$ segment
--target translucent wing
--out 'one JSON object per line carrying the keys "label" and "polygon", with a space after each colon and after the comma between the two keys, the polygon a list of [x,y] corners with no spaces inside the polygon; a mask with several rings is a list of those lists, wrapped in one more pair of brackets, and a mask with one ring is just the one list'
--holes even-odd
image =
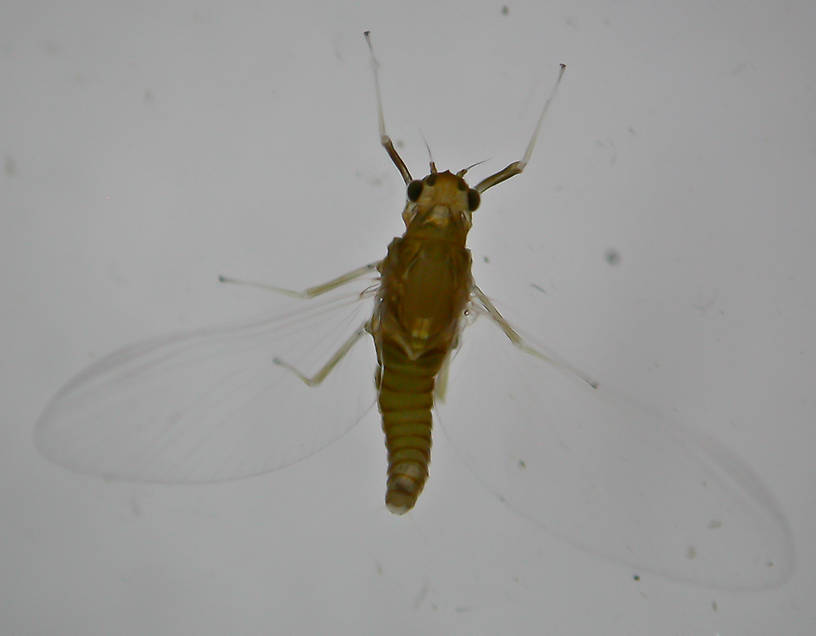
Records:
{"label": "translucent wing", "polygon": [[373,370],[376,361],[369,338],[358,343],[317,390],[309,387],[289,371],[273,362],[277,356],[311,374],[371,315],[371,294],[347,294],[324,301],[301,301],[300,310],[277,318],[265,318],[158,338],[120,349],[91,365],[65,385],[51,401],[35,426],[35,439],[38,449],[51,460],[77,471],[128,480],[174,483],[218,481],[239,478],[275,470],[309,456],[346,433],[374,403]]}
{"label": "translucent wing", "polygon": [[773,499],[747,465],[727,449],[685,426],[604,387],[592,390],[585,383],[514,347],[488,318],[483,317],[464,332],[462,347],[451,363],[447,397],[439,406],[442,428],[477,477],[508,506],[547,531],[577,547],[632,566],[635,572],[652,571],[674,579],[715,587],[752,588],[777,585],[786,580],[793,570],[793,550],[789,530]]}

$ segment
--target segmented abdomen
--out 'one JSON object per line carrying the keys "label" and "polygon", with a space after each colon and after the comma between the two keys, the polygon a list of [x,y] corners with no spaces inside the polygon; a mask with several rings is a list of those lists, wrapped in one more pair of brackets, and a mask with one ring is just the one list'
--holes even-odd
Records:
{"label": "segmented abdomen", "polygon": [[386,504],[390,511],[397,514],[405,513],[413,507],[423,488],[428,475],[428,466],[430,461],[433,395],[435,377],[441,366],[445,353],[431,350],[415,360],[409,359],[401,349],[390,343],[384,343],[382,354],[379,387],[379,406],[382,416],[388,454],[388,472]]}

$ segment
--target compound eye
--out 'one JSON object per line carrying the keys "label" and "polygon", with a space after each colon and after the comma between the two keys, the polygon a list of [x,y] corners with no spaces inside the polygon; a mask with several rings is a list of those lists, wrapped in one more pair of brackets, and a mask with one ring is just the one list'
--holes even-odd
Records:
{"label": "compound eye", "polygon": [[467,199],[468,197],[468,208],[470,212],[474,211],[479,207],[480,203],[480,193],[476,190],[471,188],[468,191]]}
{"label": "compound eye", "polygon": [[408,200],[412,202],[416,202],[419,198],[421,194],[423,187],[423,182],[418,180],[413,180],[408,184],[406,192]]}

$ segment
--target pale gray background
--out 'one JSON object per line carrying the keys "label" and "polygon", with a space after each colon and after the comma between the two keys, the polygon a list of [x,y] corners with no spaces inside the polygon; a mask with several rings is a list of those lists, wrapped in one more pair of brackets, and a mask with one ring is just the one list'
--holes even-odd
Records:
{"label": "pale gray background", "polygon": [[[815,629],[816,570],[813,449],[814,301],[813,259],[816,98],[813,2],[512,3],[504,16],[501,2],[129,3],[88,1],[67,3],[5,1],[0,8],[0,290],[2,322],[0,468],[0,634],[544,633],[551,634],[812,634]],[[472,236],[477,278],[496,298],[549,315],[542,339],[660,408],[696,422],[743,457],[776,495],[796,537],[797,567],[787,585],[751,594],[693,588],[650,576],[635,584],[628,568],[576,551],[515,517],[483,490],[438,436],[431,480],[418,509],[405,519],[388,515],[382,505],[384,454],[376,416],[322,453],[282,473],[227,485],[177,488],[112,484],[71,475],[39,458],[31,444],[31,427],[46,401],[76,370],[112,348],[156,333],[259,312],[276,301],[253,291],[217,287],[214,277],[223,271],[302,287],[382,256],[390,237],[399,232],[403,185],[378,144],[371,79],[361,31],[375,31],[390,129],[417,173],[427,160],[418,130],[429,139],[441,168],[455,168],[492,156],[492,170],[519,156],[558,61],[568,62],[568,73],[528,173],[486,197]],[[622,254],[616,268],[603,261],[609,246]]]}

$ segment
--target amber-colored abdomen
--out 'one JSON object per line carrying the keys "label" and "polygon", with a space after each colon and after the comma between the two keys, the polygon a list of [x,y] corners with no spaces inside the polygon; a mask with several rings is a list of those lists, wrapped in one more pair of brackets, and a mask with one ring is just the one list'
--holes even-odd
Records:
{"label": "amber-colored abdomen", "polygon": [[428,476],[428,466],[430,461],[433,395],[435,377],[444,359],[444,354],[435,350],[427,352],[416,360],[409,360],[401,349],[391,343],[384,343],[381,362],[382,366],[379,395],[379,406],[382,416],[388,454],[388,472],[386,504],[390,512],[402,514],[413,508]]}

